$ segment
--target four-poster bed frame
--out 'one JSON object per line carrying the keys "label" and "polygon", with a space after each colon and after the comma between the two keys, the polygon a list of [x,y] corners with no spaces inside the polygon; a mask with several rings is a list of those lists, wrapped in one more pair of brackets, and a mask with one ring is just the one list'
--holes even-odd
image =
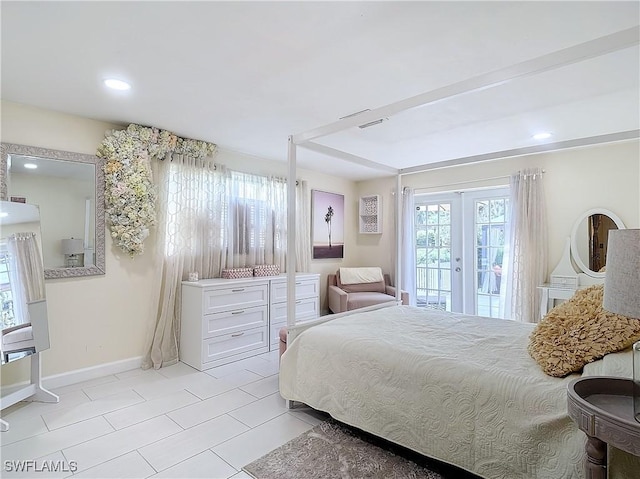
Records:
{"label": "four-poster bed frame", "polygon": [[[350,129],[357,126],[387,118],[407,110],[498,86],[516,79],[528,77],[638,45],[640,36],[640,27],[636,26],[526,61],[487,73],[374,109],[362,112],[302,133],[289,135],[288,142],[288,225],[287,257],[290,265],[295,265],[295,235],[295,215],[297,148],[301,147],[322,154],[336,157],[343,160],[387,172],[396,175],[396,192],[401,192],[402,176],[423,171],[475,162],[533,154],[542,152],[618,141],[640,137],[640,130],[621,132],[496,152],[406,168],[395,168],[340,150],[316,143],[312,140]],[[295,268],[287,267],[288,290],[287,319],[288,326],[295,325]],[[396,299],[400,300],[401,280],[401,242],[396,240],[396,268],[395,275]],[[400,221],[396,221],[396,238],[401,238],[402,200],[400,194],[395,194],[396,214]]]}
{"label": "four-poster bed frame", "polygon": [[[640,44],[640,26],[606,36],[343,119],[288,138],[288,180],[287,301],[288,348],[281,361],[280,390],[290,408],[294,401],[301,401],[331,414],[339,420],[423,454],[489,477],[510,477],[515,470],[522,478],[579,477],[584,437],[566,414],[566,384],[571,377],[559,379],[546,377],[526,353],[531,325],[488,318],[478,321],[474,317],[436,311],[431,318],[422,317],[419,308],[375,306],[324,317],[297,326],[295,316],[295,218],[296,154],[299,147],[395,175],[396,238],[400,239],[402,228],[402,176],[420,171],[549,151],[640,138],[640,129],[496,152],[407,168],[396,168],[313,142],[318,138],[388,117],[406,110],[497,86],[508,81],[537,74]],[[627,361],[622,351],[586,366],[584,375],[619,374],[614,366]],[[401,277],[401,242],[397,239],[395,277],[396,303],[400,305]],[[451,328],[470,332],[469,336],[453,334]],[[436,433],[433,442],[428,435]]]}

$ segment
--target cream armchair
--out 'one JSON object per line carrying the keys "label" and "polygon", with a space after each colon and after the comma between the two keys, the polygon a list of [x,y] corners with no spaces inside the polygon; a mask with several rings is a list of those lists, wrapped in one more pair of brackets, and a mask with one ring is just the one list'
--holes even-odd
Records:
{"label": "cream armchair", "polygon": [[[341,282],[340,273],[350,268],[341,268],[336,273],[328,275],[328,297],[329,309],[334,313],[338,313],[373,305],[387,302],[391,302],[395,300],[396,288],[390,285],[390,278],[388,274],[382,275],[381,270],[379,276],[380,280],[378,281],[345,284]],[[409,305],[409,297],[407,292],[401,290],[401,300],[403,305]]]}

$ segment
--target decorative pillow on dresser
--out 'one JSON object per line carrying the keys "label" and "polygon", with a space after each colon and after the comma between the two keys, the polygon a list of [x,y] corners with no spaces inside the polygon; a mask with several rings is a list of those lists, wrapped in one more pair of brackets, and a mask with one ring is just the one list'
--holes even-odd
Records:
{"label": "decorative pillow on dresser", "polygon": [[625,349],[640,338],[640,320],[611,313],[602,308],[604,285],[595,285],[578,291],[567,301],[552,309],[541,321],[530,336],[528,351],[531,356],[541,367],[546,374],[556,377],[562,377],[581,370],[584,365],[601,358],[607,354]]}

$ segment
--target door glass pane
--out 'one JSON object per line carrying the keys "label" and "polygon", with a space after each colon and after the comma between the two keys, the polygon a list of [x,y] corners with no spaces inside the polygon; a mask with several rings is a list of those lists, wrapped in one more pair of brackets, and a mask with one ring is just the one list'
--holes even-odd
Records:
{"label": "door glass pane", "polygon": [[451,227],[449,226],[440,226],[439,230],[439,234],[440,246],[442,246],[447,247],[451,245],[451,233],[450,235]]}
{"label": "door glass pane", "polygon": [[508,197],[490,199],[475,200],[475,216],[476,262],[476,296],[477,314],[481,316],[500,317],[500,296],[502,285],[502,272],[508,203]]}
{"label": "door glass pane", "polygon": [[489,219],[489,206],[487,201],[476,201],[476,224],[480,224],[487,223]]}
{"label": "door glass pane", "polygon": [[448,204],[441,204],[439,210],[439,224],[442,225],[449,225],[451,221],[450,218],[451,206]]}
{"label": "door glass pane", "polygon": [[416,206],[416,237],[415,241],[417,256],[416,275],[417,287],[416,302],[418,306],[432,309],[451,310],[451,230],[450,203],[442,202],[433,203]]}

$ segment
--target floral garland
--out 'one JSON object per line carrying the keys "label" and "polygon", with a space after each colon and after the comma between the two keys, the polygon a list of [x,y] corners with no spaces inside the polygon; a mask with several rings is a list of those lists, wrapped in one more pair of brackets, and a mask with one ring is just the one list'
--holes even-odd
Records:
{"label": "floral garland", "polygon": [[97,156],[104,158],[106,215],[112,237],[119,248],[133,257],[144,252],[143,242],[149,234],[149,228],[156,225],[156,189],[152,179],[150,158],[163,159],[170,153],[184,154],[196,158],[209,157],[214,155],[217,148],[215,144],[202,141],[181,138],[168,131],[134,124],[130,124],[126,130],[109,131],[97,150]]}

